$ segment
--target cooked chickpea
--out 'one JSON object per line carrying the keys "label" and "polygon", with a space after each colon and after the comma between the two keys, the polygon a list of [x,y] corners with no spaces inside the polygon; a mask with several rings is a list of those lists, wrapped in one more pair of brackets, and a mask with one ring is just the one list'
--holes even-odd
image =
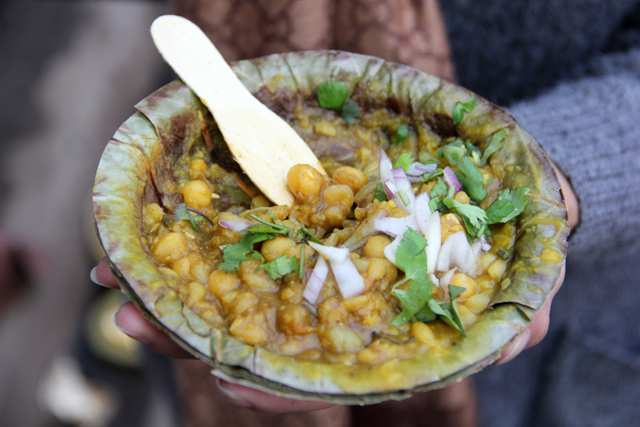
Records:
{"label": "cooked chickpea", "polygon": [[189,169],[189,180],[198,180],[206,178],[208,166],[204,160],[199,158],[195,158],[190,164]]}
{"label": "cooked chickpea", "polygon": [[323,335],[322,344],[323,346],[331,351],[338,352],[354,352],[360,350],[364,347],[364,341],[357,333],[350,328],[345,326],[336,326],[331,328]]}
{"label": "cooked chickpea", "polygon": [[273,239],[267,240],[262,244],[261,253],[268,263],[269,262],[283,255],[286,255],[290,249],[296,246],[296,242],[292,239],[288,237],[278,236]]}
{"label": "cooked chickpea", "polygon": [[363,186],[369,182],[368,176],[363,172],[355,168],[347,166],[342,166],[337,169],[334,173],[332,177],[335,180],[340,184],[349,186],[355,195]]}
{"label": "cooked chickpea", "polygon": [[490,301],[490,297],[485,294],[479,294],[471,296],[465,303],[465,306],[472,312],[476,315],[486,309]]}
{"label": "cooked chickpea", "polygon": [[454,200],[460,203],[465,204],[469,204],[470,200],[469,197],[466,192],[462,191],[458,192],[454,195]]}
{"label": "cooked chickpea", "polygon": [[263,269],[259,268],[260,262],[256,260],[249,261],[245,261],[241,262],[240,267],[237,274],[248,286],[259,292],[277,292],[279,288],[278,284],[268,276],[267,272]]}
{"label": "cooked chickpea", "polygon": [[156,203],[149,203],[144,205],[143,217],[144,219],[144,226],[150,229],[153,225],[162,221],[162,217],[164,214],[164,212],[160,206]]}
{"label": "cooked chickpea", "polygon": [[441,216],[441,236],[443,243],[451,235],[464,230],[463,226],[458,219],[454,214],[449,213]]}
{"label": "cooked chickpea", "polygon": [[465,288],[465,290],[460,296],[461,299],[466,299],[477,293],[477,285],[473,278],[463,273],[454,273],[451,283],[452,285],[460,287]]}
{"label": "cooked chickpea", "polygon": [[354,194],[352,190],[349,186],[340,184],[341,185],[333,185],[326,187],[322,193],[322,198],[324,202],[331,206],[334,205],[341,205],[349,208],[353,205],[354,199]]}
{"label": "cooked chickpea", "polygon": [[220,270],[213,270],[210,274],[208,280],[208,285],[210,293],[219,299],[223,299],[221,297],[231,291],[240,287],[241,282],[239,278],[233,274],[226,273]]}
{"label": "cooked chickpea", "polygon": [[206,293],[206,289],[204,285],[198,282],[190,282],[187,288],[188,296],[186,302],[187,306],[193,306],[205,299]]}
{"label": "cooked chickpea", "polygon": [[259,299],[257,296],[250,292],[239,292],[233,300],[229,312],[229,317],[234,318],[243,315],[248,312],[259,303]]}
{"label": "cooked chickpea", "polygon": [[503,260],[497,259],[488,268],[487,272],[491,277],[494,281],[498,282],[506,270],[507,263]]}
{"label": "cooked chickpea", "polygon": [[341,225],[343,220],[347,218],[350,210],[346,207],[341,205],[333,205],[328,207],[324,213],[324,218],[325,220],[323,225],[327,227],[336,227]]}
{"label": "cooked chickpea", "polygon": [[158,238],[152,245],[151,249],[154,259],[159,262],[165,264],[171,264],[175,261],[185,256],[188,252],[187,238],[183,233],[177,232],[170,232]]}
{"label": "cooked chickpea", "polygon": [[203,180],[194,180],[189,182],[184,186],[182,191],[186,205],[198,209],[208,207],[212,199],[212,192],[208,185]]}
{"label": "cooked chickpea", "polygon": [[290,191],[296,199],[302,202],[309,203],[315,202],[318,198],[325,179],[318,171],[309,165],[303,164],[296,164],[288,171],[287,178],[287,184]]}
{"label": "cooked chickpea", "polygon": [[277,314],[277,328],[287,335],[305,335],[314,331],[313,322],[314,324],[314,318],[309,311],[300,305],[288,305],[281,307]]}
{"label": "cooked chickpea", "polygon": [[370,237],[364,247],[363,250],[364,255],[370,257],[385,258],[384,251],[385,247],[391,243],[387,237],[380,235],[375,235]]}
{"label": "cooked chickpea", "polygon": [[422,322],[414,322],[411,327],[411,331],[414,336],[420,343],[428,345],[433,345],[435,342],[435,336],[429,325]]}

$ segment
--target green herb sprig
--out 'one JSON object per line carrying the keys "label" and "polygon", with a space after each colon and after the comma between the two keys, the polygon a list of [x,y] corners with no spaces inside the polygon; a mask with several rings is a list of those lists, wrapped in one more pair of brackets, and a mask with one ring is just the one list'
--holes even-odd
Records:
{"label": "green herb sprig", "polygon": [[349,96],[349,89],[342,82],[336,81],[328,81],[330,82],[321,83],[318,87],[316,94],[319,103],[321,107],[333,110],[339,113],[348,125],[352,124],[361,112],[359,105],[354,102],[345,102]]}

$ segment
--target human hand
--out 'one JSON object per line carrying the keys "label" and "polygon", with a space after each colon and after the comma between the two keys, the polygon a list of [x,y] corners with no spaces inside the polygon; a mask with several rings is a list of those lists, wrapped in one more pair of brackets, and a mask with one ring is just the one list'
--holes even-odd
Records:
{"label": "human hand", "polygon": [[[169,336],[158,329],[142,315],[131,301],[123,304],[113,318],[115,325],[128,336],[146,345],[153,350],[168,357],[176,359],[195,358],[177,345]],[[297,400],[284,398],[260,391],[218,379],[217,383],[219,388],[231,403],[244,407],[248,407],[266,413],[279,413],[304,412],[328,408],[334,405],[326,402]],[[96,284],[115,289],[120,288],[104,257],[91,272],[91,280]]]}
{"label": "human hand", "polygon": [[[565,266],[563,265],[558,279],[550,296],[533,318],[528,327],[521,333],[516,338],[502,353],[500,357],[494,364],[498,365],[506,363],[514,358],[521,352],[526,349],[537,345],[545,336],[548,330],[550,319],[550,310],[553,299],[559,290],[563,282],[565,275]],[[568,180],[560,170],[556,166],[556,170],[561,185],[561,189],[565,202],[567,210],[567,218],[570,229],[574,229],[579,221],[579,203],[576,195],[571,185]]]}

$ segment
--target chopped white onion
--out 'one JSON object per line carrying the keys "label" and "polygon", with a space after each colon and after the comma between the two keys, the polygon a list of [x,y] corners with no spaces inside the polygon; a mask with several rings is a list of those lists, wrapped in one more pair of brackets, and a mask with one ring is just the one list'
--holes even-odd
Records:
{"label": "chopped white onion", "polygon": [[234,219],[229,218],[219,219],[219,225],[227,229],[235,231],[241,231],[252,225],[256,224],[255,223],[240,218]]}
{"label": "chopped white onion", "polygon": [[476,268],[476,257],[467,239],[464,231],[460,231],[449,236],[441,246],[436,269],[439,271],[449,271],[454,266],[458,266],[464,273],[473,273]]}
{"label": "chopped white onion", "polygon": [[384,248],[383,252],[385,256],[389,261],[395,265],[397,265],[396,260],[396,252],[400,244],[402,239],[402,235],[397,237],[391,242],[391,243]]}
{"label": "chopped white onion", "polygon": [[302,295],[310,304],[315,305],[328,275],[329,266],[323,257],[321,255],[317,261],[316,265],[312,271]]}
{"label": "chopped white onion", "polygon": [[349,250],[346,248],[331,247],[309,242],[309,243],[316,251],[329,260],[332,271],[342,295],[344,299],[352,298],[363,293],[365,289],[364,280],[349,257]]}
{"label": "chopped white onion", "polygon": [[402,236],[408,228],[413,228],[409,226],[411,222],[409,219],[410,217],[397,218],[393,217],[386,217],[384,218],[380,218],[375,220],[375,230],[389,235],[393,237]]}
{"label": "chopped white onion", "polygon": [[408,166],[406,173],[410,176],[421,176],[427,173],[431,173],[435,171],[438,165],[434,164],[430,164],[426,165],[422,163],[418,162],[414,162]]}
{"label": "chopped white onion", "polygon": [[458,269],[454,267],[454,268],[450,270],[443,275],[441,276],[439,285],[442,287],[446,287],[450,284],[453,277],[453,276],[457,270]]}
{"label": "chopped white onion", "polygon": [[461,185],[456,176],[454,172],[451,168],[447,166],[443,171],[443,174],[444,180],[449,186],[453,186],[455,187],[455,191],[456,193],[462,190],[462,189]]}
{"label": "chopped white onion", "polygon": [[429,207],[430,197],[426,191],[416,197],[413,213],[417,227],[417,229],[422,235],[426,235],[428,218],[431,212]]}
{"label": "chopped white onion", "polygon": [[429,218],[425,235],[428,244],[426,249],[427,259],[427,273],[431,274],[435,273],[441,247],[441,224],[439,212],[435,210]]}

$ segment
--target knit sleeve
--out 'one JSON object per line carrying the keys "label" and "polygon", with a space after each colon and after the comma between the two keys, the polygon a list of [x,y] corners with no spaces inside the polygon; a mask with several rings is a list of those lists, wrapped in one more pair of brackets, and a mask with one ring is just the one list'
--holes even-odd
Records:
{"label": "knit sleeve", "polygon": [[569,256],[593,257],[611,255],[640,247],[640,49],[623,53],[610,54],[593,61],[588,68],[588,73],[581,78],[560,84],[535,98],[518,103],[509,108],[522,127],[537,140],[570,180],[580,201],[580,223],[570,239]]}

